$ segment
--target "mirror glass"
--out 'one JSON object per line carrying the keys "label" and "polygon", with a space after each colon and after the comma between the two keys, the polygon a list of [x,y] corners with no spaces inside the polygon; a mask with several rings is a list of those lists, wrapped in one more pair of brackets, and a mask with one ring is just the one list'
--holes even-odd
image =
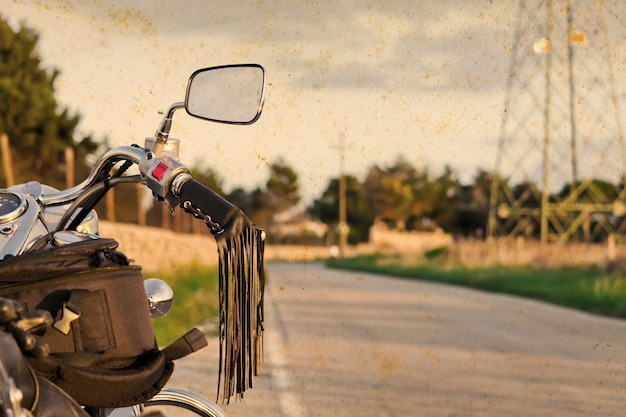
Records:
{"label": "mirror glass", "polygon": [[185,108],[190,115],[204,119],[218,122],[236,124],[251,124],[257,120],[261,111],[264,86],[264,70],[261,66],[253,64],[214,67],[198,70],[190,77],[185,102]]}

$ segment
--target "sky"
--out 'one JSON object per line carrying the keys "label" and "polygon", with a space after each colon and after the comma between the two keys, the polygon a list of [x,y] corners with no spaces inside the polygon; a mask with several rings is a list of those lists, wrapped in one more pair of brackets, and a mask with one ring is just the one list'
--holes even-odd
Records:
{"label": "sky", "polygon": [[[496,150],[518,7],[518,0],[427,1],[413,0],[224,1],[190,0],[176,2],[157,0],[5,0],[0,7],[0,13],[15,26],[22,22],[40,33],[39,52],[45,66],[61,70],[55,89],[61,104],[82,115],[80,130],[99,138],[108,137],[113,146],[139,143],[154,133],[163,113],[172,103],[183,100],[188,76],[197,68],[236,63],[259,63],[266,69],[267,87],[264,110],[258,122],[250,126],[221,125],[194,119],[181,112],[175,114],[172,136],[181,139],[181,160],[191,166],[211,166],[224,181],[224,189],[262,187],[269,176],[268,165],[281,157],[297,172],[305,201],[319,196],[341,168],[362,179],[371,165],[389,166],[400,156],[412,164],[436,174],[447,164],[467,183],[480,169],[493,170],[496,160]],[[605,2],[613,47],[613,64],[620,102],[626,95],[626,24],[626,5],[614,0]]]}

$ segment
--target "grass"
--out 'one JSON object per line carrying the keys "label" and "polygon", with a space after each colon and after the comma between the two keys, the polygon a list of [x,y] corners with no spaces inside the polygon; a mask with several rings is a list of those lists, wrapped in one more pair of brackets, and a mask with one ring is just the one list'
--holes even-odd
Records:
{"label": "grass", "polygon": [[[600,315],[626,319],[626,274],[622,272],[605,272],[595,268],[563,268],[541,269],[525,266],[515,267],[505,266],[474,268],[446,264],[438,253],[430,253],[418,262],[399,255],[367,255],[341,259],[331,259],[326,262],[329,267],[368,272],[474,288],[494,292],[505,293],[539,300]],[[159,277],[172,286],[175,296],[172,310],[164,317],[153,321],[157,342],[163,346],[169,344],[196,325],[208,334],[217,330],[217,316],[219,311],[217,268],[189,267],[178,271],[176,275],[150,274]]]}
{"label": "grass", "polygon": [[156,274],[149,274],[163,279],[174,289],[174,301],[172,309],[166,316],[152,321],[158,345],[166,345],[177,339],[187,331],[195,326],[208,333],[217,330],[217,319],[219,310],[218,291],[218,275],[217,268],[195,267],[190,267],[178,271],[176,275]]}
{"label": "grass", "polygon": [[505,266],[470,268],[459,265],[452,266],[447,265],[436,257],[423,259],[419,262],[411,261],[400,255],[385,255],[378,254],[342,259],[333,259],[326,261],[329,267],[377,273],[411,279],[415,279],[469,287],[493,292],[504,293],[535,299],[595,314],[626,319],[626,275],[622,272],[604,272],[592,267],[571,269],[567,268],[539,269],[527,266]]}

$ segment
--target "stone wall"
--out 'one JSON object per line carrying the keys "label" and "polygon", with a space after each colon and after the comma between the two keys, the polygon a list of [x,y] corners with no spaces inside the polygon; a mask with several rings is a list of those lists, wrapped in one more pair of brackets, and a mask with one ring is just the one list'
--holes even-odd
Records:
{"label": "stone wall", "polygon": [[[620,245],[609,249],[606,244],[602,245],[569,244],[565,245],[552,244],[542,245],[537,242],[519,240],[511,242],[453,241],[452,237],[444,233],[410,232],[400,232],[381,229],[372,230],[371,243],[347,247],[346,256],[377,252],[402,253],[416,260],[422,257],[425,251],[443,247],[448,247],[448,260],[470,266],[502,264],[512,265],[563,266],[590,265],[594,264],[602,266],[626,263],[626,247]],[[217,265],[217,248],[213,237],[208,235],[180,234],[158,228],[101,221],[100,226],[100,235],[115,238],[120,244],[119,249],[144,268],[145,273],[157,271],[166,273],[189,265],[212,266]],[[265,252],[266,260],[297,261],[311,261],[328,258],[330,248],[323,246],[283,245],[268,245]]]}
{"label": "stone wall", "polygon": [[100,236],[116,239],[119,243],[119,249],[123,252],[137,264],[142,266],[145,272],[159,271],[167,273],[181,267],[194,264],[204,266],[217,265],[217,250],[214,238],[208,235],[182,234],[175,233],[171,231],[153,227],[143,227],[130,224],[100,221]]}
{"label": "stone wall", "polygon": [[[137,264],[142,266],[145,272],[157,271],[166,273],[188,265],[212,266],[217,265],[217,249],[214,238],[209,235],[182,234],[153,227],[145,227],[129,224],[100,221],[100,236],[116,239],[119,243],[119,249],[123,252]],[[265,255],[265,260],[302,261],[311,261],[328,257],[330,249],[320,246],[280,245],[266,246]]]}
{"label": "stone wall", "polygon": [[[115,238],[120,244],[119,249],[147,272],[155,271],[164,272],[173,271],[177,268],[190,265],[211,266],[217,265],[217,250],[214,238],[209,235],[182,234],[154,227],[144,227],[131,224],[100,221],[100,236]],[[452,236],[442,233],[414,232],[401,232],[372,228],[371,243],[346,248],[346,255],[351,256],[364,253],[383,252],[399,252],[419,255],[428,250],[452,244]],[[266,260],[299,261],[311,261],[327,258],[330,252],[327,246],[283,245],[268,245],[265,252]]]}
{"label": "stone wall", "polygon": [[373,250],[384,252],[396,252],[422,254],[427,251],[443,247],[447,247],[453,244],[453,239],[452,235],[447,234],[442,231],[428,232],[424,232],[414,231],[406,232],[391,230],[382,225],[374,225],[370,230],[370,245]]}

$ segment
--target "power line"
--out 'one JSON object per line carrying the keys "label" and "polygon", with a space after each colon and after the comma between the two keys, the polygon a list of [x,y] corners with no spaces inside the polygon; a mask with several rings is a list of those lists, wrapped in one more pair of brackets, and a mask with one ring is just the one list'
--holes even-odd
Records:
{"label": "power line", "polygon": [[[488,228],[490,237],[534,236],[539,230],[542,241],[593,240],[609,234],[626,234],[623,214],[624,200],[624,143],[604,15],[603,3],[591,0],[519,0],[514,44],[511,56],[503,116],[500,129],[496,167],[491,199]],[[621,190],[603,186],[598,180],[618,185]]]}

